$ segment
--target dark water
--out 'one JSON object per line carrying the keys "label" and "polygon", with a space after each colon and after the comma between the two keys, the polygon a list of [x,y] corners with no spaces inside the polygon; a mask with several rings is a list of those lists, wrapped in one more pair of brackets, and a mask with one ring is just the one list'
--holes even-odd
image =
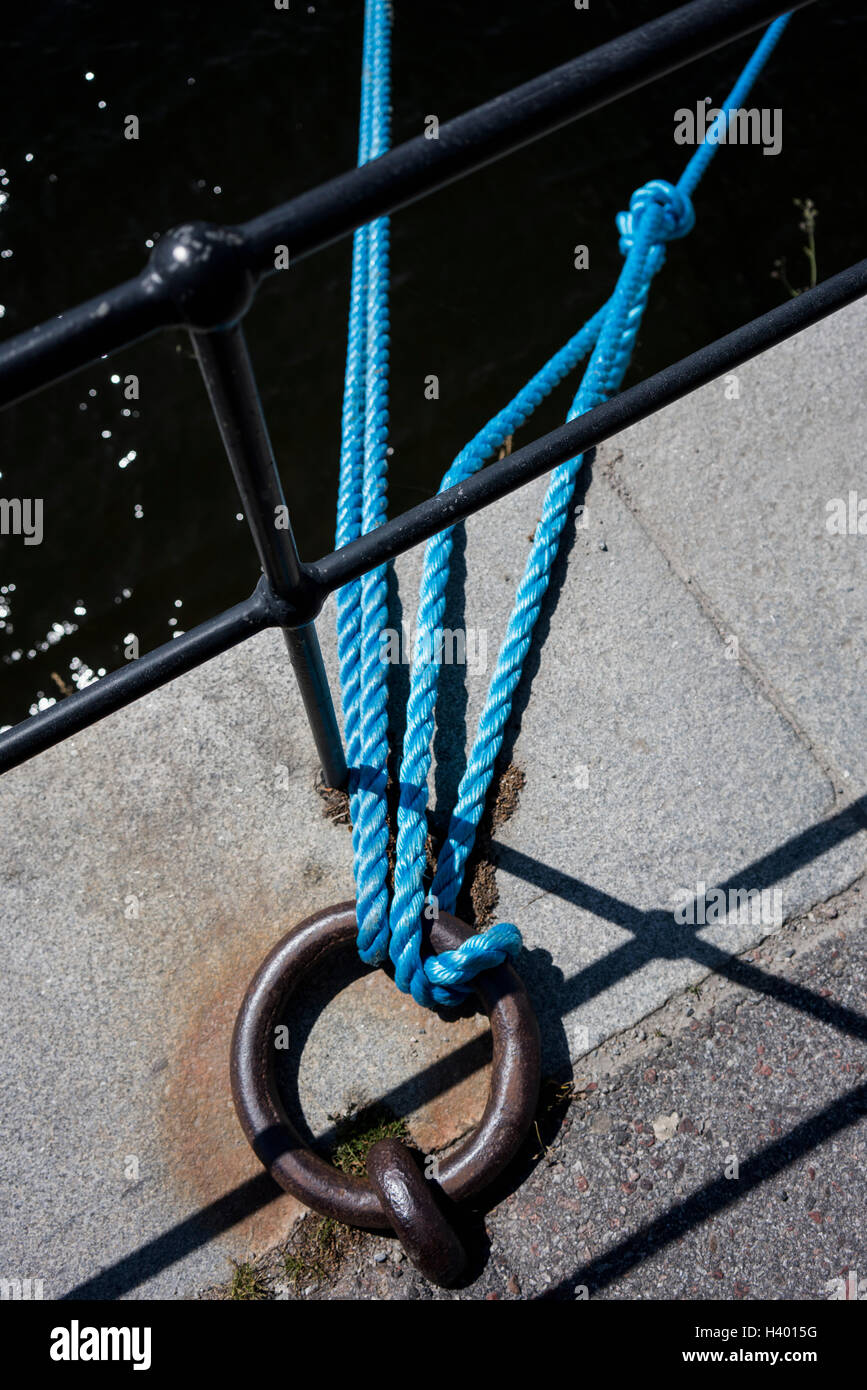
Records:
{"label": "dark water", "polygon": [[[341,0],[276,11],[271,2],[118,4],[45,1],[4,18],[0,181],[0,297],[3,334],[14,334],[137,272],[159,231],[189,218],[242,221],[354,163],[362,5]],[[192,356],[182,335],[161,335],[5,412],[0,429],[0,495],[44,499],[44,542],[27,547],[20,536],[0,537],[0,723],[13,723],[66,690],[123,663],[126,638],[135,633],[144,652],[248,594],[258,567]],[[679,175],[686,152],[673,144],[673,112],[705,96],[722,99],[754,42],[747,39],[400,213],[393,221],[393,511],[429,496],[456,451],[608,296],[620,263],[613,217],[642,181]],[[817,205],[820,278],[864,255],[863,112],[865,18],[859,3],[818,3],[795,17],[750,103],[784,109],[782,153],[769,158],[756,148],[722,147],[697,197],[698,226],[672,253],[654,291],[629,378],[635,381],[781,301],[785,292],[769,275],[776,257],[786,255],[797,284],[807,277],[793,198],[811,197]],[[314,558],[332,547],[349,265],[348,241],[266,284],[246,325],[303,557]],[[429,112],[444,120],[671,7],[646,0],[594,0],[586,13],[561,0],[412,3],[395,0],[394,139],[418,135]],[[545,405],[530,428],[539,433],[562,421],[572,393],[568,385]],[[127,402],[112,377],[139,376],[141,399]],[[591,270],[572,268],[576,243],[590,246]],[[440,379],[440,400],[425,400],[423,379],[432,372]],[[139,142],[123,139],[123,117],[139,116]]]}

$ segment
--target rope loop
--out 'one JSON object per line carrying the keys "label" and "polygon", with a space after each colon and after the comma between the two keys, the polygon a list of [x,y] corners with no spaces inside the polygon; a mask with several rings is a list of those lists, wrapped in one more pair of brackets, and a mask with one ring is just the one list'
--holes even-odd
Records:
{"label": "rope loop", "polygon": [[[367,963],[393,962],[396,986],[426,1006],[460,1002],[475,975],[517,955],[522,942],[516,926],[506,922],[470,937],[459,948],[424,958],[422,928],[426,912],[427,806],[440,664],[435,641],[445,614],[454,527],[446,527],[427,543],[415,630],[425,641],[412,668],[401,759],[392,893],[388,889],[388,720],[386,668],[381,659],[380,635],[389,620],[385,565],[338,591],[338,647],[350,781],[359,953]],[[460,483],[481,469],[559,383],[585,359],[589,359],[567,418],[584,414],[620,390],[648,300],[651,281],[664,262],[667,242],[687,236],[696,221],[691,197],[718,146],[705,142],[690,159],[677,185],[656,178],[638,188],[616,221],[625,262],[609,300],[537,373],[458,455],[443,479],[440,491]],[[388,219],[380,218],[355,232],[345,386],[337,538],[340,547],[382,523],[386,517],[389,332],[388,286],[389,268]],[[554,470],[441,848],[429,894],[446,914],[454,911],[503,742],[505,732],[584,457],[579,455]],[[391,0],[366,0],[359,163],[375,158],[389,147]],[[726,111],[741,106],[789,20],[786,14],[769,26],[724,104]]]}

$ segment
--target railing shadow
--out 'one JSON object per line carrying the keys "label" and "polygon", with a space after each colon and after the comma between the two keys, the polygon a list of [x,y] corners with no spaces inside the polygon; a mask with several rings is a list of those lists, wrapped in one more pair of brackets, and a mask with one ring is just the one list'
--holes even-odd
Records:
{"label": "railing shadow", "polygon": [[[550,867],[514,848],[495,841],[489,847],[496,866],[577,907],[630,932],[633,937],[569,978],[552,978],[550,967],[543,965],[541,975],[536,978],[536,953],[531,953],[521,970],[532,998],[542,1000],[544,1016],[554,1012],[560,1018],[655,959],[689,959],[736,982],[776,998],[788,1005],[821,1019],[858,1038],[867,1037],[865,1017],[774,976],[759,967],[699,936],[701,925],[676,925],[671,909],[642,910],[575,877]],[[768,889],[863,829],[867,803],[866,795],[834,815],[806,829],[713,887],[727,892],[747,884],[755,890]],[[555,1070],[568,1064],[568,1052],[550,1058]]]}
{"label": "railing shadow", "polygon": [[582,1265],[539,1297],[538,1301],[563,1301],[573,1299],[578,1286],[584,1286],[591,1296],[713,1216],[733,1205],[757,1187],[780,1173],[828,1139],[859,1120],[867,1111],[867,1087],[866,1083],[847,1092],[815,1115],[802,1122],[740,1163],[737,1184],[723,1175],[708,1182],[654,1220],[640,1227],[615,1246]]}

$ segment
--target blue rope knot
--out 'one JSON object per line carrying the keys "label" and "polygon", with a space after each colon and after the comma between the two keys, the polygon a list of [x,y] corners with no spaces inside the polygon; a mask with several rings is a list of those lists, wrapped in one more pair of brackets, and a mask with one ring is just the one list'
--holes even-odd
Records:
{"label": "blue rope knot", "polygon": [[628,256],[637,239],[642,222],[650,206],[655,205],[663,208],[664,214],[654,240],[663,254],[655,257],[654,271],[660,267],[664,258],[664,249],[662,243],[685,236],[691,231],[695,223],[695,212],[689,195],[679,188],[664,180],[654,179],[635,190],[630,199],[629,212],[619,212],[616,217],[617,228],[620,233],[619,248],[624,257]]}
{"label": "blue rope knot", "polygon": [[513,923],[500,923],[467,938],[460,947],[442,952],[425,960],[412,981],[410,991],[416,1001],[429,1007],[433,1004],[453,1006],[471,992],[473,977],[518,956],[523,945],[520,932]]}

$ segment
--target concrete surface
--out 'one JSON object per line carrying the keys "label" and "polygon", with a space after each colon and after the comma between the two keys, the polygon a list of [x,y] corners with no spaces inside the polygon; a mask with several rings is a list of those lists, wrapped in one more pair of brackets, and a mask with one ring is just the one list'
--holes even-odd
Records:
{"label": "concrete surface", "polygon": [[[677,926],[672,907],[700,884],[779,891],[786,920],[848,888],[865,867],[863,655],[858,649],[867,537],[825,537],[815,512],[856,478],[863,444],[856,343],[867,315],[858,305],[740,370],[740,400],[721,403],[721,382],[609,445],[585,478],[588,525],[567,537],[518,702],[508,751],[527,778],[516,813],[496,834],[500,917],[520,924],[527,948],[522,968],[542,1022],[546,1072],[562,1071],[622,1032],[767,935],[767,923]],[[278,635],[253,640],[3,778],[1,798],[4,960],[0,1275],[44,1279],[47,1297],[187,1297],[224,1279],[231,1260],[255,1256],[281,1240],[299,1208],[262,1176],[232,1114],[226,1069],[232,1023],[248,980],[271,942],[306,914],[352,895],[349,831],[327,819],[314,787],[316,762]],[[313,1135],[329,1135],[335,1113],[385,1097],[425,1150],[444,1146],[478,1119],[484,1101],[486,1045],[480,1023],[426,1015],[379,976],[360,980],[296,1024],[303,1109]],[[454,592],[448,622],[487,633],[488,671],[446,668],[434,795],[440,809],[453,801],[465,729],[473,729],[545,487],[538,482],[469,524],[455,570],[470,575],[465,606]],[[412,621],[420,556],[398,564],[405,614]],[[329,667],[334,674],[333,608],[319,625]]]}

